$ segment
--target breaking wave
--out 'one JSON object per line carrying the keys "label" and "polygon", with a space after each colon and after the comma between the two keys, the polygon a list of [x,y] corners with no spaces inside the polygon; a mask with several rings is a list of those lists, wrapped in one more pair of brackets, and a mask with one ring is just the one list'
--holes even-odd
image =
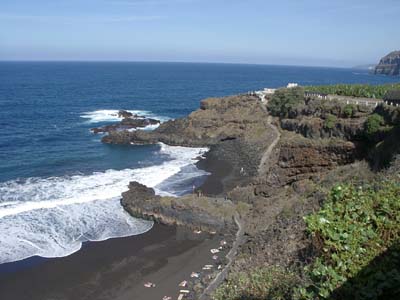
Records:
{"label": "breaking wave", "polygon": [[[105,109],[103,110],[96,110],[91,112],[87,112],[83,113],[80,117],[86,119],[88,123],[94,123],[117,122],[122,120],[124,118],[118,117],[118,114],[119,110]],[[170,118],[164,116],[160,116],[156,115],[149,111],[141,110],[126,110],[134,115],[142,116],[143,117],[153,118],[161,121],[162,122],[169,120]]]}
{"label": "breaking wave", "polygon": [[161,144],[159,152],[167,160],[160,165],[134,169],[110,170],[83,175],[43,178],[31,178],[23,180],[16,180],[0,183],[0,263],[12,262],[37,255],[44,257],[62,257],[78,251],[84,241],[97,241],[113,238],[141,234],[151,229],[153,223],[148,221],[133,218],[124,211],[119,202],[121,193],[126,190],[130,181],[137,181],[155,189],[158,194],[177,196],[189,191],[193,181],[206,175],[204,171],[198,170],[195,165],[199,157],[206,152],[207,148],[195,148],[173,147]]}

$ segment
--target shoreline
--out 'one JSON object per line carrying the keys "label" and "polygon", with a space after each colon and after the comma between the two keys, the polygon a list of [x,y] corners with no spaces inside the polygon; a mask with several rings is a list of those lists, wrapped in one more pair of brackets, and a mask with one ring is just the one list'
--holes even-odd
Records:
{"label": "shoreline", "polygon": [[[190,272],[202,272],[202,267],[207,264],[215,264],[209,249],[218,248],[220,235],[211,236],[204,233],[197,235],[190,230],[180,227],[163,225],[155,223],[151,229],[145,233],[129,237],[110,238],[104,241],[92,241],[83,243],[81,249],[69,256],[56,258],[45,258],[37,256],[14,262],[7,263],[0,265],[0,298],[18,300],[35,300],[72,299],[92,299],[93,295],[97,299],[115,299],[119,300],[132,299],[138,300],[161,299],[165,296],[169,296],[177,300],[179,289],[178,284],[184,280],[189,281],[189,287],[183,288],[192,291],[204,288],[202,282],[203,276],[197,279],[197,283],[191,282]],[[220,158],[209,151],[203,159],[196,163],[196,167],[211,173],[196,190],[209,195],[221,195],[225,192],[224,181],[228,178],[234,177],[232,164]],[[142,285],[147,281],[156,283],[156,288],[146,288]],[[221,252],[221,259],[225,259],[226,253]],[[104,284],[103,278],[107,278],[107,284]]]}
{"label": "shoreline", "polygon": [[[133,299],[138,300],[161,299],[166,296],[177,298],[179,290],[178,284],[184,280],[190,281],[190,272],[200,272],[205,264],[214,264],[210,250],[219,244],[218,235],[211,237],[205,234],[197,235],[181,227],[177,227],[155,224],[149,232],[132,237],[112,239],[100,242],[89,242],[77,252],[67,257],[48,259],[35,257],[15,263],[16,269],[9,273],[0,269],[0,298],[18,300],[77,299],[114,299],[118,300]],[[148,281],[156,283],[156,288],[146,288],[142,285]],[[10,268],[12,263],[5,267]]]}

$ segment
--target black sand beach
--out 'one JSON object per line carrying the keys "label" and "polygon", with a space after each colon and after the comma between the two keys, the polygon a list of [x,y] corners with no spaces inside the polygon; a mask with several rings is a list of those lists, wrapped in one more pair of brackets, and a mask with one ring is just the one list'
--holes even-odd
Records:
{"label": "black sand beach", "polygon": [[[201,272],[204,265],[214,263],[210,249],[220,246],[218,236],[213,236],[202,234],[196,234],[184,228],[157,224],[148,232],[137,236],[113,239],[101,242],[92,242],[84,244],[81,250],[69,256],[61,258],[47,259],[35,257],[18,262],[0,265],[0,300],[129,300],[157,300],[167,296],[177,299],[179,290],[178,284],[184,280],[190,280],[191,272]],[[233,176],[233,170],[229,162],[219,158],[214,155],[210,155],[198,163],[198,167],[211,173],[200,188],[203,193],[211,195],[222,195],[224,191],[224,180]],[[144,288],[144,282],[151,282],[156,284],[156,288]]]}
{"label": "black sand beach", "polygon": [[[21,262],[18,269],[10,272],[10,265],[4,265],[0,270],[0,300],[81,300],[85,299],[90,300],[110,299],[117,300],[157,300],[169,295],[176,300],[179,290],[178,284],[182,281],[190,279],[190,274],[194,271],[199,272],[205,264],[212,264],[210,249],[218,245],[218,238],[207,237],[202,234],[197,235],[182,228],[170,227],[156,224],[149,232],[138,236],[88,243],[79,251],[68,257],[35,261],[26,260],[21,268]],[[155,283],[156,288],[146,288],[142,285],[148,281]]]}

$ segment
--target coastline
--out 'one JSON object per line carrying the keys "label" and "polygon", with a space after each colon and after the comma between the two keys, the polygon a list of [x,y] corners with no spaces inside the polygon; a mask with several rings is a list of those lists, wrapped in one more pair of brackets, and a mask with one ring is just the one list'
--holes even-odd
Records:
{"label": "coastline", "polygon": [[[144,234],[126,238],[111,239],[103,242],[89,242],[79,251],[67,257],[52,259],[42,259],[34,258],[24,261],[25,267],[19,266],[17,270],[10,272],[0,272],[0,298],[17,300],[78,299],[116,299],[120,300],[131,299],[140,300],[161,299],[165,296],[177,298],[179,290],[178,284],[184,280],[190,280],[190,272],[200,272],[204,265],[213,263],[210,250],[219,244],[218,236],[211,237],[204,234],[197,235],[181,227],[177,227],[155,224],[151,230]],[[148,281],[155,283],[156,288],[146,288],[142,285]]]}
{"label": "coastline", "polygon": [[[0,265],[0,298],[17,300],[88,299],[116,299],[120,300],[131,299],[139,300],[160,299],[167,295],[177,300],[179,289],[178,284],[184,280],[189,280],[189,285],[186,289],[193,291],[195,287],[190,277],[191,272],[201,272],[203,266],[207,264],[215,264],[210,249],[219,247],[220,235],[194,234],[191,230],[180,227],[164,225],[155,223],[151,230],[142,234],[134,236],[109,239],[105,241],[88,242],[84,243],[81,249],[69,256],[58,258],[51,258],[33,257],[20,261]],[[222,159],[218,154],[211,150],[195,166],[210,173],[204,182],[196,190],[208,195],[223,195],[226,191],[225,185],[228,180],[235,180],[234,165],[227,160]],[[156,288],[146,288],[142,285],[147,281],[156,283]],[[203,289],[202,276],[197,281],[197,289]],[[221,260],[225,254],[221,251]]]}

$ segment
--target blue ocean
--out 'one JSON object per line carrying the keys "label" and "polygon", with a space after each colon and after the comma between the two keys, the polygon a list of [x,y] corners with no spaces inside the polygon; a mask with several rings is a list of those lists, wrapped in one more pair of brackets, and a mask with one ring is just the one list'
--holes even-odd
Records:
{"label": "blue ocean", "polygon": [[347,69],[249,65],[177,63],[77,62],[0,62],[0,264],[15,261],[34,256],[49,257],[62,257],[78,251],[84,242],[141,234],[153,227],[151,222],[132,218],[125,213],[119,203],[120,194],[127,189],[129,182],[135,180],[152,187],[160,194],[176,196],[186,193],[195,185],[199,185],[207,174],[195,167],[196,159],[208,149],[200,148],[191,149],[164,145],[138,146],[125,146],[105,145],[100,142],[101,136],[92,134],[89,129],[118,121],[117,111],[123,109],[163,121],[184,116],[196,109],[203,98],[236,94],[264,88],[285,86],[289,82],[296,82],[302,85],[344,83],[362,83],[381,84],[395,81],[399,78],[369,75],[367,71]]}

